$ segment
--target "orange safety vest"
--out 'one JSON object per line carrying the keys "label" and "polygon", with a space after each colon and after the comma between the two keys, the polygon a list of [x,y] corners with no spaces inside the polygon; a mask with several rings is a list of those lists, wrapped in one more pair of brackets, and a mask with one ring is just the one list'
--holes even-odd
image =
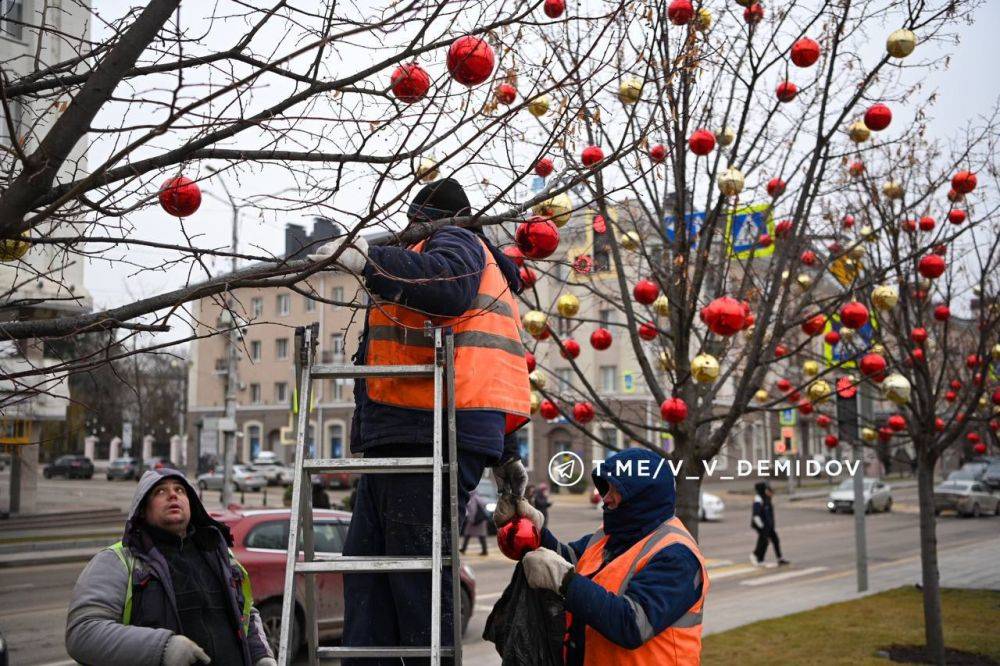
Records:
{"label": "orange safety vest", "polygon": [[[635,649],[628,649],[614,644],[590,626],[585,627],[584,666],[652,666],[681,665],[688,666],[700,664],[703,607],[710,586],[704,559],[697,545],[678,517],[673,517],[601,569],[604,559],[604,548],[608,538],[600,529],[592,536],[576,567],[577,573],[587,576],[607,590],[622,596],[635,573],[642,570],[654,555],[662,549],[676,543],[684,544],[698,559],[701,569],[692,582],[694,586],[703,583],[701,595],[697,602],[676,622]],[[640,606],[636,604],[640,629],[646,619]],[[572,622],[571,614],[567,613],[567,630]]]}
{"label": "orange safety vest", "polygon": [[[530,386],[521,335],[521,324],[517,304],[507,281],[486,244],[478,238],[486,259],[477,295],[469,308],[461,316],[449,318],[430,315],[390,301],[377,301],[369,308],[368,321],[367,365],[434,364],[434,339],[426,334],[424,326],[427,320],[436,327],[451,327],[454,333],[455,353],[455,408],[461,410],[492,410],[507,413],[505,433],[511,433],[529,420],[530,406]],[[370,378],[365,381],[369,398],[379,403],[414,409],[434,409],[433,377],[405,377],[401,378]],[[420,252],[426,241],[421,241],[410,249]]]}

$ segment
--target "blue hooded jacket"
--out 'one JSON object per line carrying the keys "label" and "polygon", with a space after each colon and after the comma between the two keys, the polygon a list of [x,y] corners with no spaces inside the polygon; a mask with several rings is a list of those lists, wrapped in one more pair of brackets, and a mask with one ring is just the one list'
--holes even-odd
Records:
{"label": "blue hooded jacket", "polygon": [[[685,545],[673,544],[656,553],[644,568],[634,575],[622,595],[610,592],[584,575],[572,575],[565,587],[566,608],[574,615],[569,637],[567,665],[583,664],[585,627],[589,625],[613,643],[628,649],[635,649],[676,622],[694,605],[701,596],[700,565],[695,555]],[[619,556],[674,515],[675,491],[673,474],[666,460],[646,449],[630,448],[613,455],[592,471],[592,478],[599,492],[604,495],[611,484],[622,496],[617,509],[603,508],[603,529],[609,538],[605,548],[606,563]],[[573,564],[582,556],[591,534],[567,544],[561,544],[549,530],[544,529],[541,546],[555,550]]]}

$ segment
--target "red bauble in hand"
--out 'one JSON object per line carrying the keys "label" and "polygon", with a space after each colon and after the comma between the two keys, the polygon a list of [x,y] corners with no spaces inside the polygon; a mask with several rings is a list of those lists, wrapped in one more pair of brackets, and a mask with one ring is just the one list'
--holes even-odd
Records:
{"label": "red bauble in hand", "polygon": [[529,552],[538,549],[541,544],[541,536],[537,528],[531,520],[521,516],[517,516],[511,521],[497,530],[497,542],[502,554],[515,561],[519,561]]}

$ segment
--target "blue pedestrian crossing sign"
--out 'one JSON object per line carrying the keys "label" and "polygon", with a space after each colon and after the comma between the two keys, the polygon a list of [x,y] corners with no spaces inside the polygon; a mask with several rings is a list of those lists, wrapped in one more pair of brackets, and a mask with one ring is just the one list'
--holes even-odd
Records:
{"label": "blue pedestrian crossing sign", "polygon": [[[697,247],[697,240],[700,229],[704,226],[705,216],[705,212],[697,212],[685,214],[688,240],[692,248]],[[675,220],[673,216],[667,216],[664,220],[664,227],[665,235],[671,243],[675,242]]]}
{"label": "blue pedestrian crossing sign", "polygon": [[841,338],[834,346],[824,341],[824,357],[828,367],[836,366],[846,368],[855,368],[859,358],[868,352],[871,347],[875,334],[875,326],[874,319],[870,319],[863,327],[855,330],[852,336],[844,335],[843,328],[838,315],[834,315],[827,322],[824,333],[835,331],[841,334]]}
{"label": "blue pedestrian crossing sign", "polygon": [[760,237],[765,234],[773,236],[774,232],[774,225],[771,205],[766,203],[752,205],[735,211],[728,217],[726,232],[726,243],[730,255],[742,259],[753,257],[757,258],[769,256],[774,253],[774,242],[766,247],[760,246]]}

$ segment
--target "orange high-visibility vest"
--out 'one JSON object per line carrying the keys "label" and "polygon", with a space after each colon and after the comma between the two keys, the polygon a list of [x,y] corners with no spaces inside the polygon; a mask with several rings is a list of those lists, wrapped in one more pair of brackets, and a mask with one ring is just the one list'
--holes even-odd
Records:
{"label": "orange high-visibility vest", "polygon": [[[576,567],[576,572],[587,577],[600,570],[591,580],[617,595],[624,594],[634,574],[642,570],[654,555],[662,549],[676,543],[684,544],[698,559],[701,569],[692,582],[695,587],[702,582],[701,597],[679,620],[635,649],[628,649],[614,644],[590,626],[585,627],[584,666],[687,666],[700,664],[703,607],[709,588],[709,581],[704,559],[696,543],[679,519],[674,516],[601,569],[604,559],[604,548],[608,538],[600,529],[592,536]],[[640,605],[635,603],[640,630],[648,622]],[[567,612],[567,629],[573,618]]]}
{"label": "orange high-visibility vest", "polygon": [[[460,316],[450,318],[430,315],[389,301],[376,301],[369,309],[368,320],[367,365],[391,365],[434,364],[434,340],[424,329],[425,322],[430,321],[434,327],[451,327],[454,333],[455,353],[455,408],[461,410],[492,410],[506,413],[506,433],[512,432],[528,421],[530,410],[530,387],[524,349],[521,339],[521,324],[517,303],[507,281],[486,244],[478,238],[486,260],[477,295],[469,308]],[[371,378],[366,380],[368,395],[375,402],[412,409],[433,410],[433,377],[405,377],[401,378]],[[422,250],[425,240],[410,248],[418,252]]]}

